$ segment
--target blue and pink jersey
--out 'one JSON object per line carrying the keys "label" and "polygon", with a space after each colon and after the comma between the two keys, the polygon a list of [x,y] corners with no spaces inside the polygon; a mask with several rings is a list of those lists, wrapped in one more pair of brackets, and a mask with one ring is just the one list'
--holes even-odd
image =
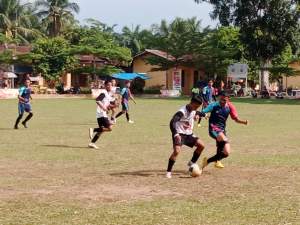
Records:
{"label": "blue and pink jersey", "polygon": [[19,96],[20,96],[25,99],[25,103],[29,103],[31,94],[31,88],[28,88],[24,86],[20,88],[19,91]]}
{"label": "blue and pink jersey", "polygon": [[130,89],[125,87],[124,87],[121,92],[120,95],[121,93],[122,99],[122,103],[128,103],[129,99],[129,98],[131,95]]}
{"label": "blue and pink jersey", "polygon": [[223,108],[218,101],[213,103],[209,104],[206,108],[202,110],[202,113],[209,113],[210,111],[209,126],[209,130],[218,132],[225,131],[226,127],[226,122],[228,118],[229,114],[233,120],[237,119],[238,118],[238,114],[235,107],[231,102],[227,102],[225,106]]}

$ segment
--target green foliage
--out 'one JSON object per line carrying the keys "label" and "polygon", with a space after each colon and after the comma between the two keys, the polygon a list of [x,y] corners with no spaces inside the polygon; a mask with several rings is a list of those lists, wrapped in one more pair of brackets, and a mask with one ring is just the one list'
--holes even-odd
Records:
{"label": "green foliage", "polygon": [[72,70],[77,64],[77,60],[70,52],[70,47],[68,42],[64,39],[60,37],[56,37],[58,38],[53,38],[49,39],[43,38],[39,39],[34,43],[32,53],[33,56],[37,56],[38,60],[34,61],[34,68],[36,72],[40,73],[48,80],[57,80],[64,72]]}
{"label": "green foliage", "polygon": [[121,72],[122,70],[117,68],[113,66],[110,66],[106,65],[108,66],[103,66],[103,67],[99,69],[100,68],[95,68],[91,66],[85,67],[78,67],[73,70],[72,73],[77,74],[86,73],[91,74],[95,74],[100,77],[109,76],[114,74],[117,73]]}

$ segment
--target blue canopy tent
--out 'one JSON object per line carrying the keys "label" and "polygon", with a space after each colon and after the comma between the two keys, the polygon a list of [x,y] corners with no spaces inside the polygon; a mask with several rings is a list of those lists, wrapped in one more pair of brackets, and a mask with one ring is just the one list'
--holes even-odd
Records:
{"label": "blue canopy tent", "polygon": [[123,80],[132,80],[136,78],[140,78],[144,80],[150,79],[147,75],[140,73],[120,73],[112,75],[113,78]]}

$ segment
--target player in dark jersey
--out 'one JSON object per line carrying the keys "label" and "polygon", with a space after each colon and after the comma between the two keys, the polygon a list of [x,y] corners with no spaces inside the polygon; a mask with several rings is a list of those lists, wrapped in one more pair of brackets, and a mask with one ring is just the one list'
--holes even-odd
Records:
{"label": "player in dark jersey", "polygon": [[185,145],[191,148],[196,147],[191,160],[188,164],[189,167],[196,163],[200,156],[200,155],[204,148],[203,142],[197,137],[193,135],[193,131],[194,121],[198,120],[200,112],[195,111],[200,107],[202,103],[202,99],[197,96],[192,98],[190,103],[185,106],[181,107],[176,114],[175,114],[170,122],[170,129],[172,133],[173,147],[173,152],[169,159],[166,176],[167,178],[171,178],[171,172],[174,165],[177,157],[181,150],[181,145]]}
{"label": "player in dark jersey", "polygon": [[121,103],[122,105],[122,111],[117,114],[116,119],[125,113],[126,115],[127,122],[132,123],[134,123],[134,121],[130,120],[129,115],[129,99],[131,99],[136,105],[136,103],[130,90],[131,81],[127,81],[125,82],[125,86],[122,90],[120,94],[122,97]]}
{"label": "player in dark jersey", "polygon": [[221,160],[229,156],[230,150],[230,145],[228,139],[226,135],[226,122],[229,115],[230,115],[232,119],[236,122],[240,124],[248,125],[248,120],[240,120],[237,113],[236,109],[233,104],[229,100],[229,95],[223,91],[220,95],[219,101],[209,104],[206,108],[202,110],[202,113],[205,114],[210,112],[209,125],[209,134],[212,138],[216,140],[217,152],[214,156],[208,159],[205,157],[202,163],[202,169],[212,162],[216,162],[215,166],[218,168],[222,168],[224,167],[220,161]]}
{"label": "player in dark jersey", "polygon": [[27,79],[24,84],[26,86],[24,86],[19,89],[19,93],[18,98],[19,99],[18,108],[19,115],[15,123],[14,128],[14,129],[18,129],[18,125],[24,114],[24,112],[30,113],[28,115],[22,123],[22,125],[26,128],[27,128],[27,124],[26,123],[31,119],[33,115],[31,106],[30,102],[31,96],[31,90],[30,86],[31,82],[29,79]]}

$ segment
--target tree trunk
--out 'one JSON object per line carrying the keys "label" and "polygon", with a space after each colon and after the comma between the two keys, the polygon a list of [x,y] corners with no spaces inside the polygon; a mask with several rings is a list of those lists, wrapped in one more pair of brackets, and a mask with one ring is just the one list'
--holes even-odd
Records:
{"label": "tree trunk", "polygon": [[269,89],[269,72],[268,68],[270,67],[271,63],[271,61],[269,60],[262,60],[261,63],[261,68],[259,76],[259,80],[260,90],[262,90],[265,85],[267,89],[268,87]]}

